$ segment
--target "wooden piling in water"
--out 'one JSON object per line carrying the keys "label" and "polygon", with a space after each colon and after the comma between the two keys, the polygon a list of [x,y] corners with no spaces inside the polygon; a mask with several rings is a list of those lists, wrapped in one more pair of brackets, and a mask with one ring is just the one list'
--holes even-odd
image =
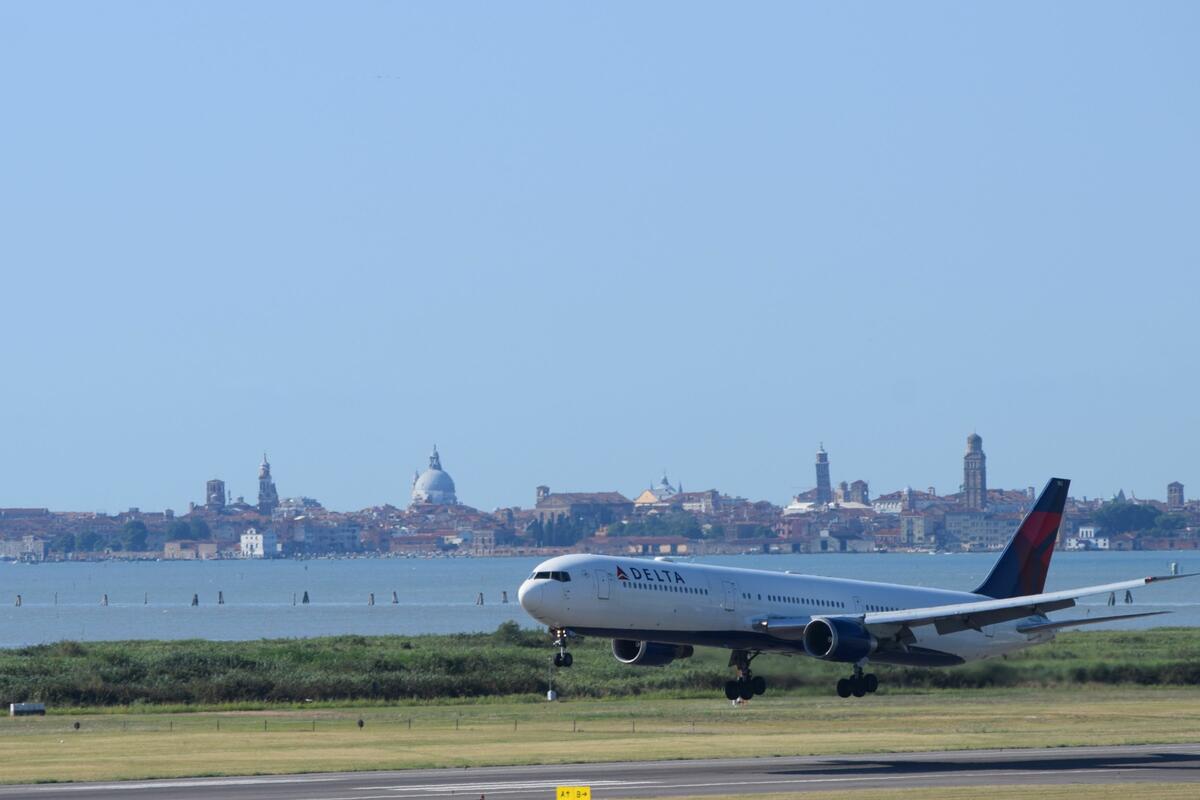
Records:
{"label": "wooden piling in water", "polygon": [[19,608],[22,604],[22,598],[20,594],[17,594],[16,597],[15,602],[15,606]]}
{"label": "wooden piling in water", "polygon": [[398,594],[395,590],[392,593],[392,604],[398,604],[399,602],[398,598]]}
{"label": "wooden piling in water", "polygon": [[102,597],[101,604],[103,607],[107,607],[109,605],[109,601],[107,593],[104,593]]}
{"label": "wooden piling in water", "polygon": [[372,591],[370,594],[369,592],[368,606],[375,606],[375,595]]}
{"label": "wooden piling in water", "polygon": [[199,604],[198,594],[194,592],[191,604],[192,607],[196,607],[200,605]]}
{"label": "wooden piling in water", "polygon": [[224,600],[223,593],[224,592],[219,590],[218,595],[218,605],[223,605],[225,601]]}
{"label": "wooden piling in water", "polygon": [[305,589],[301,602],[303,604],[309,604],[310,602],[309,593]]}

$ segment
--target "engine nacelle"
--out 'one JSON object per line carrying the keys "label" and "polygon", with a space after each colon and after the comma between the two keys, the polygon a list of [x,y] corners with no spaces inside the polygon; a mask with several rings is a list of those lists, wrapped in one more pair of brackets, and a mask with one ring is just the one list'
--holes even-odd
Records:
{"label": "engine nacelle", "polygon": [[805,650],[810,656],[826,660],[846,662],[855,662],[871,654],[877,648],[877,640],[859,623],[847,619],[818,617],[811,620],[806,626],[803,633],[803,642]]}
{"label": "engine nacelle", "polygon": [[622,663],[644,666],[660,666],[668,664],[677,659],[689,658],[694,654],[694,648],[690,645],[677,645],[662,643],[620,639],[613,639],[612,644],[612,651],[615,658]]}

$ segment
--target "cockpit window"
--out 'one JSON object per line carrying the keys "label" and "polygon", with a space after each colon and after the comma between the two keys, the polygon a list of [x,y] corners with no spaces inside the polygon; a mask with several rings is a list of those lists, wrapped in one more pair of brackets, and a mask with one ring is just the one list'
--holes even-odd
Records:
{"label": "cockpit window", "polygon": [[562,582],[569,582],[570,578],[569,573],[564,571],[539,571],[532,574],[531,579],[547,579]]}

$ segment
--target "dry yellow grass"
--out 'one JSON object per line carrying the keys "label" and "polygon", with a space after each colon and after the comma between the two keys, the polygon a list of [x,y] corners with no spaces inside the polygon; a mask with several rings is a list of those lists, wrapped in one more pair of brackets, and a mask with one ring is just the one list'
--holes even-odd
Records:
{"label": "dry yellow grass", "polygon": [[880,695],[855,702],[821,698],[762,698],[738,710],[719,700],[618,700],[547,703],[476,704],[333,710],[168,714],[98,714],[0,721],[0,782],[118,779],[203,775],[272,773],[739,756],[758,756],[1014,747],[1190,742],[1200,737],[1200,690],[1098,689],[1086,691],[941,692],[919,696]]}

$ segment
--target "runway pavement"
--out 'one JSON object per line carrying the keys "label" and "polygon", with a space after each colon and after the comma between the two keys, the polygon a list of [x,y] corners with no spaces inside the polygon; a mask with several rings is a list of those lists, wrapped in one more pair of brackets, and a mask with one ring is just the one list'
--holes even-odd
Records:
{"label": "runway pavement", "polygon": [[0,800],[35,800],[77,799],[192,800],[219,798],[226,800],[405,800],[412,798],[503,798],[507,800],[547,800],[555,797],[556,785],[591,785],[593,798],[661,798],[706,794],[744,796],[769,792],[838,791],[873,788],[1084,783],[1195,782],[1200,796],[1200,744],[1109,747],[937,752],[879,755],[831,756],[618,763],[349,773],[16,786],[0,786]]}

